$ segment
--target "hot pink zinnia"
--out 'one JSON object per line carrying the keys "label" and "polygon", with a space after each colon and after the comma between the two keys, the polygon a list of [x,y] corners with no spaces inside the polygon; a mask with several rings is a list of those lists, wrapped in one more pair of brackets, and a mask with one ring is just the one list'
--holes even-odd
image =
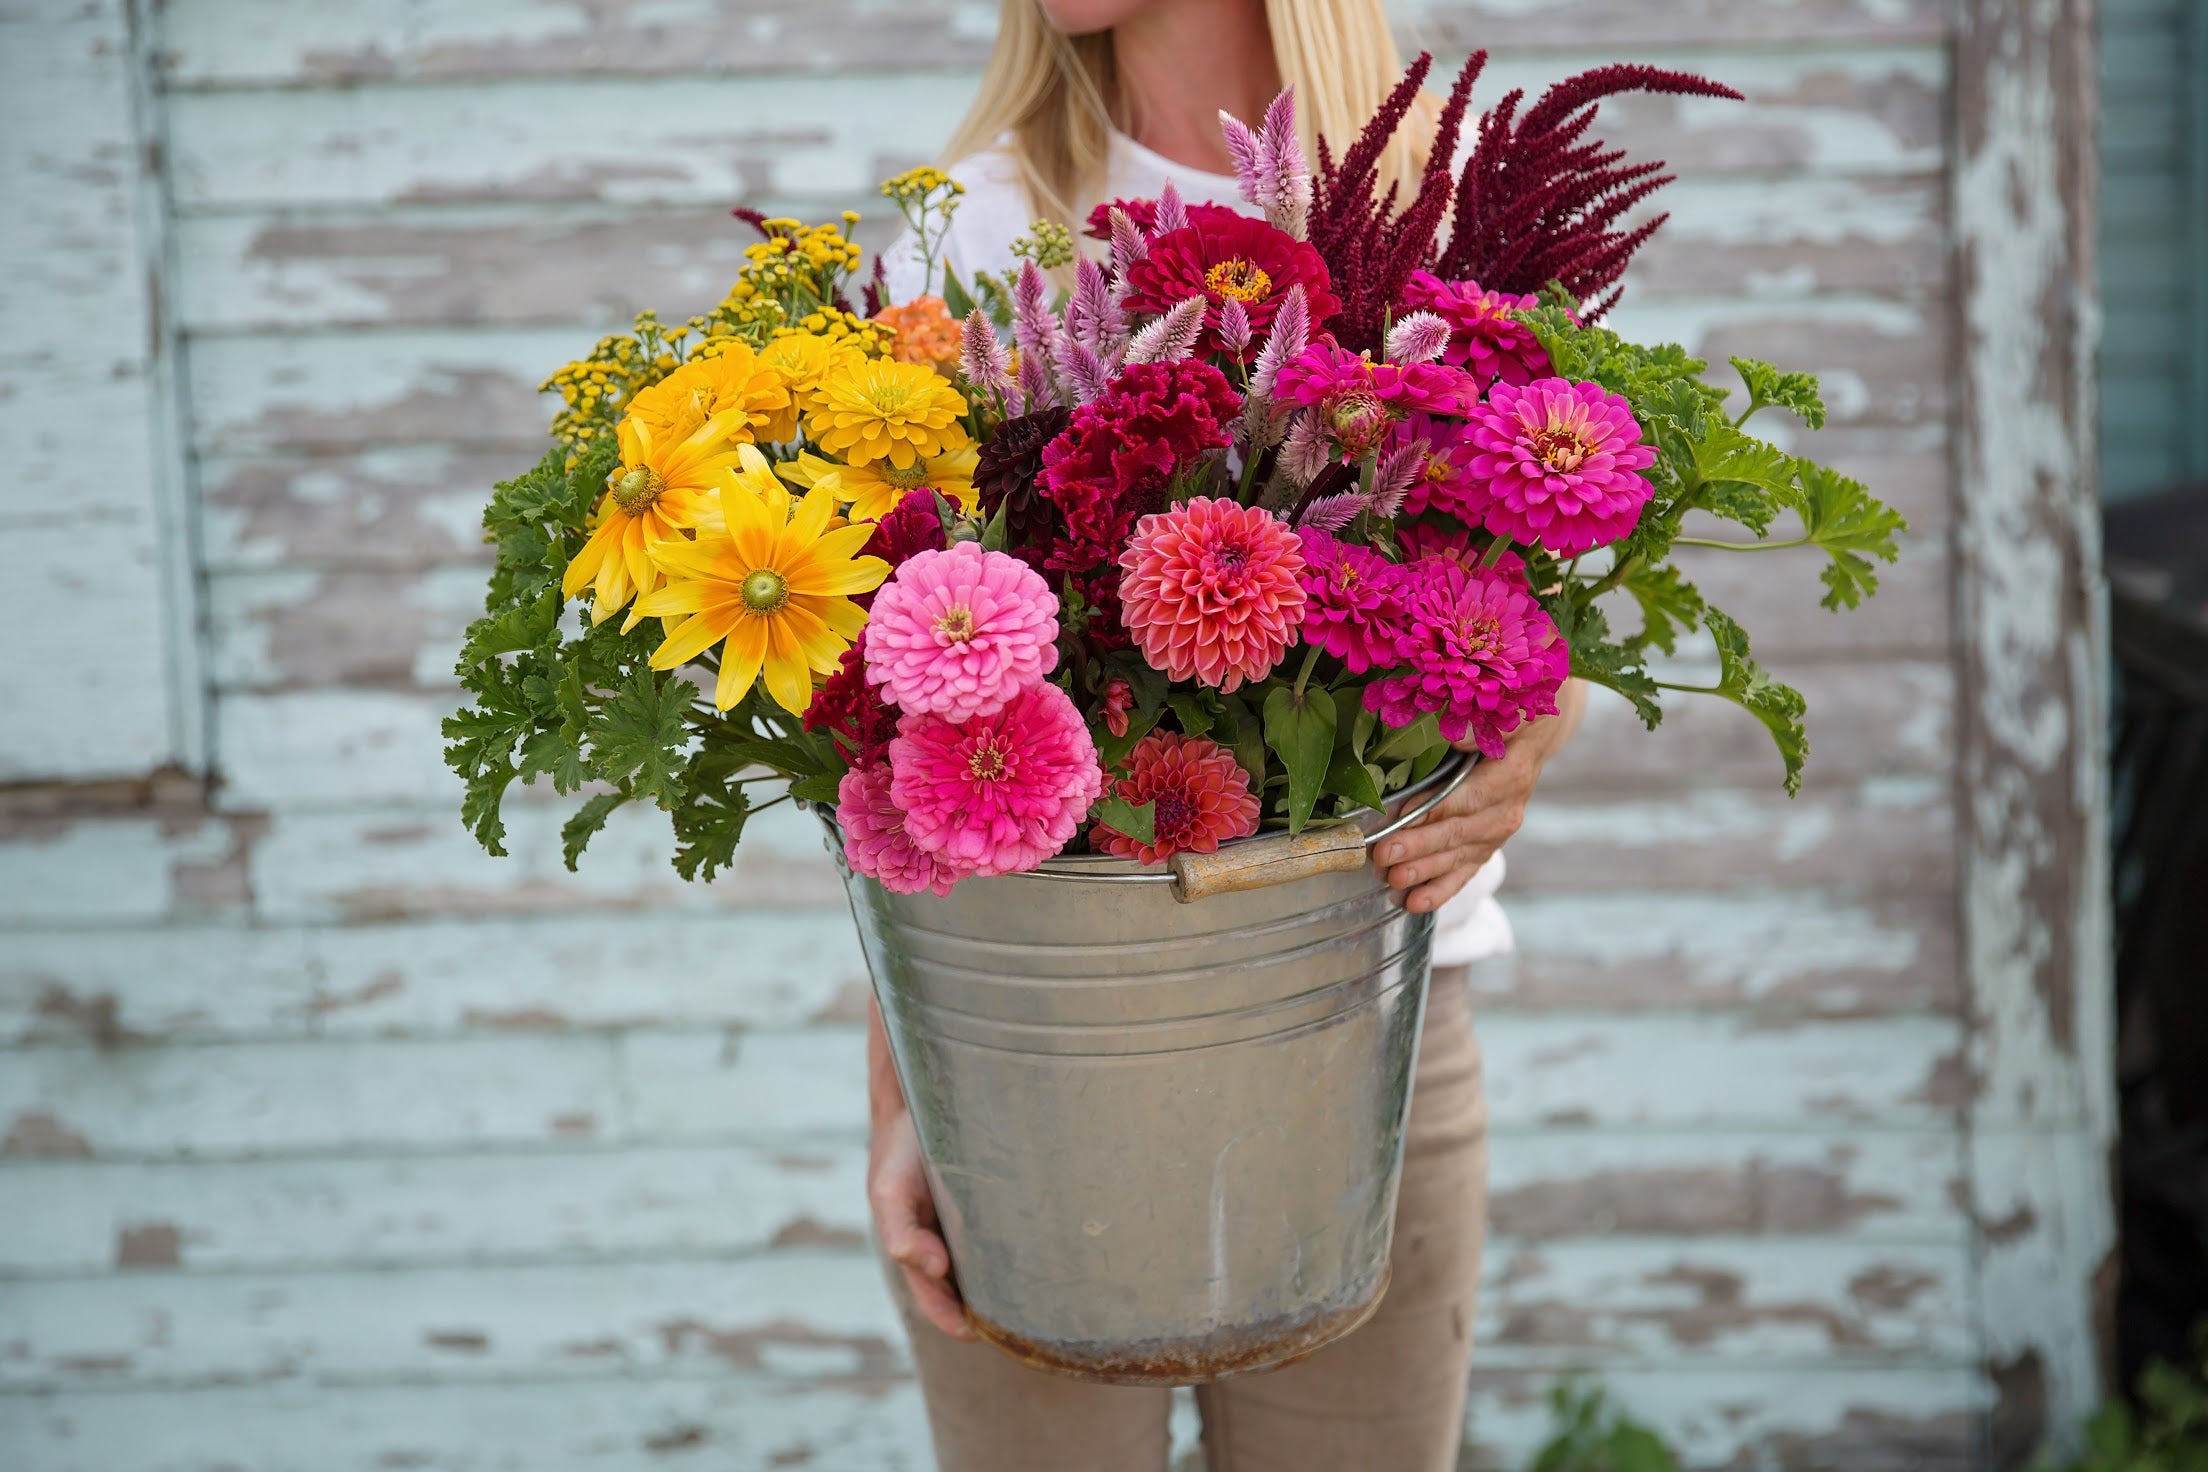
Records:
{"label": "hot pink zinnia", "polygon": [[1405,565],[1406,634],[1398,656],[1409,669],[1366,686],[1363,703],[1392,727],[1407,726],[1429,711],[1436,714],[1440,734],[1455,743],[1470,734],[1483,754],[1498,759],[1506,754],[1503,739],[1525,719],[1555,713],[1557,692],[1570,670],[1568,649],[1542,606],[1516,580],[1492,570],[1470,570],[1443,556]]}
{"label": "hot pink zinnia", "polygon": [[1120,559],[1123,622],[1148,664],[1175,679],[1195,678],[1226,693],[1268,674],[1296,636],[1306,599],[1298,579],[1305,566],[1296,532],[1261,508],[1240,506],[1231,499],[1199,497],[1141,520]]}
{"label": "hot pink zinnia", "polygon": [[966,874],[995,875],[1031,870],[1061,850],[1077,829],[1102,788],[1103,776],[1092,741],[1076,707],[1063,691],[1047,681],[1022,690],[994,714],[957,723],[926,712],[905,715],[890,749],[893,801],[904,813],[904,828],[916,846]]}
{"label": "hot pink zinnia", "polygon": [[1412,516],[1432,509],[1478,526],[1486,504],[1487,483],[1470,475],[1470,465],[1477,451],[1461,421],[1417,413],[1396,428],[1390,446],[1398,448],[1417,442],[1423,445],[1423,459],[1407,491],[1402,510]]}
{"label": "hot pink zinnia", "polygon": [[1380,364],[1327,341],[1313,343],[1281,370],[1276,380],[1276,397],[1314,410],[1334,446],[1348,459],[1359,460],[1379,449],[1397,423],[1413,412],[1465,415],[1477,401],[1479,391],[1467,375],[1458,369],[1430,363]]}
{"label": "hot pink zinnia", "polygon": [[1127,758],[1127,775],[1117,780],[1113,793],[1135,806],[1154,803],[1154,842],[1145,844],[1099,821],[1091,831],[1091,844],[1117,856],[1153,865],[1178,852],[1213,852],[1222,841],[1254,834],[1259,826],[1260,804],[1250,788],[1248,775],[1229,750],[1206,738],[1186,736],[1175,732],[1154,732],[1137,743]]}
{"label": "hot pink zinnia", "polygon": [[938,714],[955,721],[995,712],[1018,691],[1041,681],[1057,663],[1058,601],[1040,575],[1017,558],[965,541],[945,550],[921,551],[902,564],[875,599],[866,633],[867,675],[902,711]]}
{"label": "hot pink zinnia", "polygon": [[1520,388],[1499,382],[1471,420],[1471,435],[1478,452],[1471,463],[1472,475],[1486,483],[1485,527],[1522,544],[1539,544],[1558,557],[1570,557],[1620,539],[1633,530],[1653,488],[1639,472],[1655,460],[1655,448],[1641,443],[1641,431],[1624,398],[1594,384],[1547,377]]}
{"label": "hot pink zinnia", "polygon": [[853,871],[877,880],[892,893],[909,894],[928,890],[944,896],[966,872],[915,845],[904,827],[904,815],[892,797],[892,770],[886,761],[850,768],[839,782],[836,816],[844,838],[845,859]]}
{"label": "hot pink zinnia", "polygon": [[1351,673],[1363,674],[1376,666],[1393,665],[1402,631],[1401,577],[1399,568],[1365,546],[1337,540],[1326,532],[1306,528],[1298,532],[1305,564],[1301,581],[1307,600],[1301,628],[1302,639],[1341,660]]}
{"label": "hot pink zinnia", "polygon": [[1512,385],[1523,385],[1550,372],[1551,362],[1529,326],[1509,314],[1538,306],[1537,296],[1486,291],[1473,281],[1447,281],[1423,270],[1412,273],[1403,292],[1404,307],[1432,311],[1451,324],[1451,337],[1442,360],[1468,370],[1482,387],[1497,379]]}

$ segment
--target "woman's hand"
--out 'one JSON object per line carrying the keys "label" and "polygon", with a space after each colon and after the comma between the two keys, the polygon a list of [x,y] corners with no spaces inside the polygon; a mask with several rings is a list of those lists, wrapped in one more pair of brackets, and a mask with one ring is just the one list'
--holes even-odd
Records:
{"label": "woman's hand", "polygon": [[1546,761],[1568,741],[1584,713],[1585,687],[1574,679],[1559,692],[1559,713],[1524,724],[1506,740],[1506,757],[1479,761],[1464,782],[1421,823],[1381,843],[1373,855],[1390,888],[1404,892],[1404,907],[1414,912],[1432,912],[1454,896],[1518,829]]}
{"label": "woman's hand", "polygon": [[956,1339],[973,1339],[951,1276],[950,1256],[939,1226],[915,1128],[898,1085],[878,1007],[871,1011],[868,1053],[870,1128],[867,1192],[875,1228],[884,1252],[900,1267],[915,1307],[934,1327]]}

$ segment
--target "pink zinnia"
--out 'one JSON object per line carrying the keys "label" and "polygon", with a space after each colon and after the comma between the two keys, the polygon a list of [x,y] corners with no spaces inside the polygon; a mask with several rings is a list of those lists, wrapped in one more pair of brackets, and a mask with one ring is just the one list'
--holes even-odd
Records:
{"label": "pink zinnia", "polygon": [[1484,482],[1488,502],[1482,519],[1489,530],[1523,544],[1539,544],[1556,556],[1571,557],[1620,539],[1633,530],[1653,488],[1639,472],[1655,461],[1655,448],[1641,443],[1641,431],[1624,398],[1597,385],[1547,377],[1520,388],[1498,382],[1471,421],[1472,440],[1479,452],[1470,464],[1473,476]]}
{"label": "pink zinnia", "polygon": [[853,871],[875,879],[892,893],[909,894],[926,890],[945,896],[966,872],[915,846],[905,828],[903,813],[893,800],[891,767],[884,761],[850,768],[839,782],[836,816],[844,838],[845,859]]}
{"label": "pink zinnia", "polygon": [[1470,469],[1476,450],[1463,423],[1418,413],[1397,426],[1391,444],[1396,448],[1420,443],[1422,460],[1410,484],[1402,507],[1404,514],[1415,515],[1432,509],[1477,526],[1485,509],[1486,485],[1472,476]]}
{"label": "pink zinnia", "polygon": [[1301,628],[1302,639],[1341,660],[1350,673],[1363,674],[1376,666],[1393,665],[1402,631],[1401,570],[1365,546],[1338,540],[1326,532],[1305,528],[1298,533],[1306,566],[1301,581],[1307,600]]}
{"label": "pink zinnia", "polygon": [[1305,566],[1296,532],[1261,508],[1240,506],[1231,499],[1196,497],[1167,511],[1143,517],[1120,558],[1122,620],[1148,664],[1175,679],[1193,678],[1227,693],[1268,674],[1295,638],[1306,598],[1298,579]]}
{"label": "pink zinnia", "polygon": [[893,801],[904,813],[904,829],[917,847],[966,874],[995,875],[1030,870],[1060,851],[1077,830],[1102,788],[1103,776],[1092,741],[1077,709],[1063,691],[1048,682],[1023,689],[994,714],[956,723],[925,712],[905,715],[890,749]]}
{"label": "pink zinnia", "polygon": [[1405,307],[1432,311],[1449,323],[1452,333],[1442,361],[1467,369],[1482,387],[1495,380],[1520,386],[1551,372],[1550,360],[1530,327],[1510,314],[1538,306],[1538,297],[1483,290],[1475,281],[1446,281],[1422,269],[1411,274],[1401,300]]}
{"label": "pink zinnia", "polygon": [[1511,578],[1521,586],[1527,586],[1528,576],[1523,558],[1517,552],[1506,549],[1491,563],[1487,562],[1488,549],[1473,544],[1470,532],[1460,526],[1419,522],[1397,526],[1397,540],[1407,562],[1413,563],[1431,558],[1451,560],[1473,572],[1484,568]]}
{"label": "pink zinnia", "polygon": [[1154,804],[1154,842],[1145,844],[1098,821],[1091,831],[1091,844],[1117,856],[1153,865],[1178,852],[1212,853],[1222,841],[1256,833],[1261,809],[1245,771],[1230,751],[1210,739],[1155,731],[1138,742],[1127,758],[1127,775],[1117,780],[1113,793],[1133,805]]}
{"label": "pink zinnia", "polygon": [[966,541],[944,550],[921,551],[905,562],[876,596],[866,632],[866,674],[903,712],[939,714],[955,722],[993,713],[1017,692],[1041,681],[1057,663],[1058,601],[1040,575],[1017,558]]}
{"label": "pink zinnia", "polygon": [[1276,380],[1275,397],[1314,410],[1333,445],[1346,459],[1361,460],[1381,447],[1397,423],[1414,412],[1463,415],[1475,405],[1479,392],[1468,376],[1458,369],[1430,363],[1377,363],[1327,341],[1313,343],[1281,370]]}
{"label": "pink zinnia", "polygon": [[1407,671],[1367,685],[1363,702],[1391,727],[1407,726],[1429,711],[1436,714],[1440,733],[1453,743],[1470,734],[1483,754],[1497,759],[1507,754],[1503,739],[1526,719],[1555,713],[1557,692],[1570,670],[1568,648],[1540,604],[1516,580],[1492,570],[1470,570],[1448,558],[1431,558],[1406,566],[1406,635],[1399,652]]}

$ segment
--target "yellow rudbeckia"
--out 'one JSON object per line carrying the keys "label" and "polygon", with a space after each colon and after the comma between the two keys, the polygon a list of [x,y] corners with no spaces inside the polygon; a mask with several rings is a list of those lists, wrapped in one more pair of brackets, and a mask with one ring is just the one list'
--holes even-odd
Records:
{"label": "yellow rudbeckia", "polygon": [[874,521],[894,510],[909,491],[924,487],[940,492],[969,514],[977,509],[978,499],[973,480],[979,457],[978,449],[971,446],[924,459],[903,470],[884,462],[837,468],[833,489],[839,500],[850,502],[848,514],[853,521]]}
{"label": "yellow rudbeckia", "polygon": [[[720,514],[717,489],[739,454],[728,438],[742,416],[734,412],[702,421],[682,440],[662,439],[645,423],[632,416],[618,426],[621,460],[609,475],[589,539],[568,565],[562,579],[563,595],[574,598],[585,586],[593,587],[592,620],[603,624],[639,593],[648,593],[660,584],[660,575],[648,552],[653,543],[679,538],[681,531],[717,524]],[[623,630],[633,626],[640,614],[632,613]]]}
{"label": "yellow rudbeckia", "polygon": [[727,340],[711,355],[693,359],[660,381],[637,392],[627,408],[627,415],[647,427],[656,441],[666,443],[685,439],[707,420],[728,417],[730,440],[777,439],[789,437],[765,432],[783,424],[794,424],[793,398],[785,375],[739,340]]}
{"label": "yellow rudbeckia", "polygon": [[658,544],[652,550],[669,582],[637,604],[641,614],[666,619],[667,638],[649,659],[653,669],[674,669],[718,644],[722,647],[713,703],[722,711],[738,704],[762,676],[773,700],[794,714],[802,714],[813,701],[813,677],[833,673],[867,617],[848,595],[872,591],[888,577],[889,565],[879,557],[859,555],[874,531],[869,524],[834,526],[834,492],[821,483],[796,502],[755,448],[743,446],[743,471],[726,476],[720,492],[725,529]]}
{"label": "yellow rudbeckia", "polygon": [[792,331],[773,338],[759,353],[759,361],[781,373],[792,395],[787,409],[773,421],[760,438],[777,442],[795,439],[800,418],[816,405],[821,384],[828,375],[865,360],[864,348],[850,338],[833,339],[814,333]]}
{"label": "yellow rudbeckia", "polygon": [[949,450],[962,450],[972,442],[960,421],[966,403],[948,381],[926,366],[875,358],[840,368],[826,376],[806,420],[808,432],[822,450],[856,467],[886,460],[893,468],[904,469]]}

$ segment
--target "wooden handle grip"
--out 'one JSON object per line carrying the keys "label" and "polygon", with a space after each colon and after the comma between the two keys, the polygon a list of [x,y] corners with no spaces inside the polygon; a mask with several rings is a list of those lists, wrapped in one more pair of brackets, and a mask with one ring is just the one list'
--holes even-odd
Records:
{"label": "wooden handle grip", "polygon": [[1356,871],[1366,864],[1364,833],[1356,823],[1346,823],[1325,829],[1237,845],[1211,853],[1177,853],[1170,861],[1178,882],[1174,889],[1180,901],[1189,902],[1212,895],[1250,890],[1327,873]]}

